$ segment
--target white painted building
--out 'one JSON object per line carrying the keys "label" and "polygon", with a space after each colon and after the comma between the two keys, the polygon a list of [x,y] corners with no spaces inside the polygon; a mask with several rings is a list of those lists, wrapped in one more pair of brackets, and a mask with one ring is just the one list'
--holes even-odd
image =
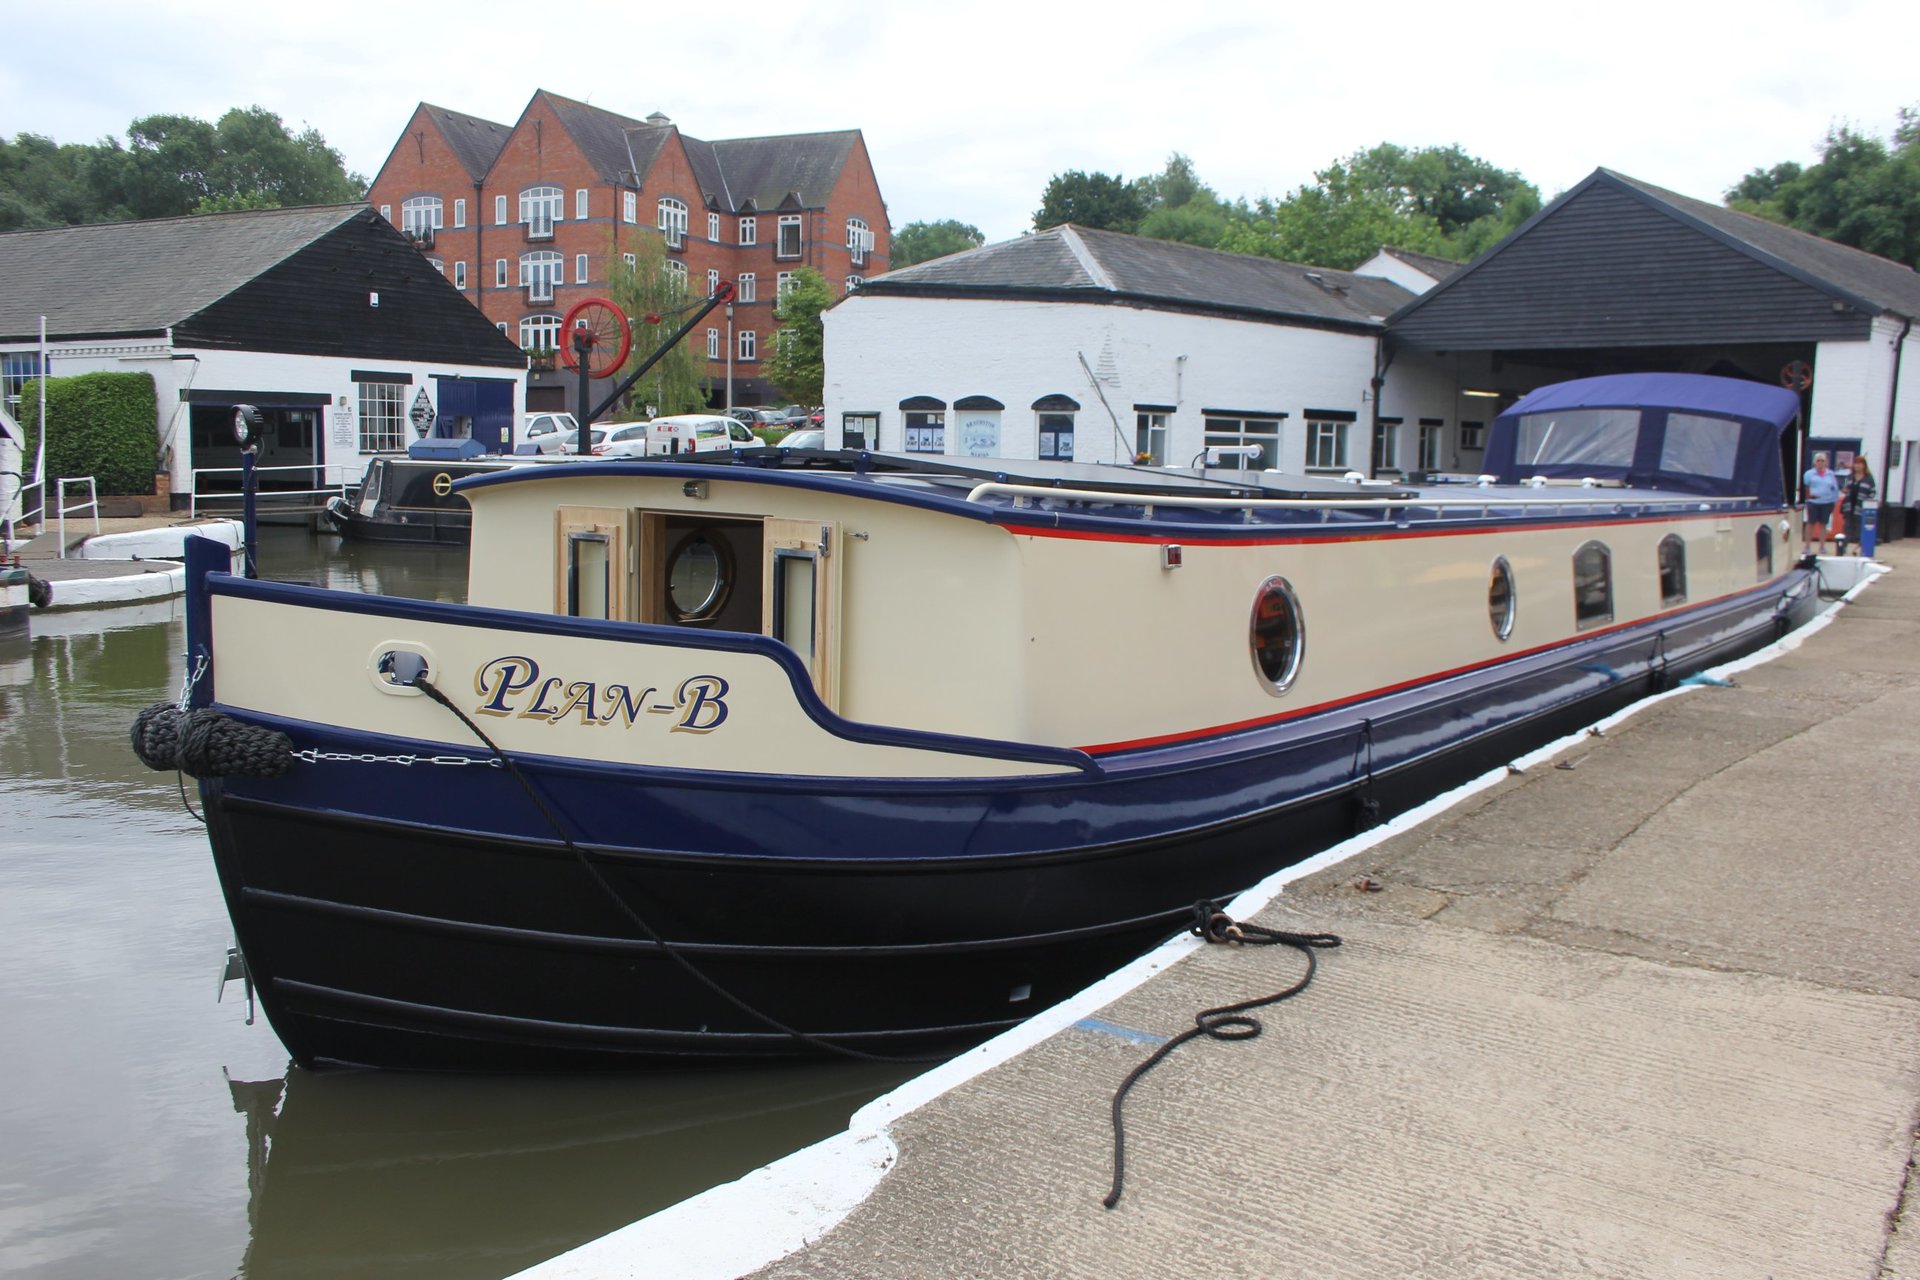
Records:
{"label": "white painted building", "polygon": [[1415,295],[1389,280],[1067,226],[878,276],[825,314],[827,445],[933,455],[1113,462],[1144,455],[1157,464],[1187,466],[1210,444],[1258,447],[1252,465],[1337,474],[1370,468],[1371,385],[1384,318]]}
{"label": "white painted building", "polygon": [[[518,347],[476,311],[403,236],[363,205],[344,205],[82,226],[0,234],[0,387],[10,408],[43,368],[52,378],[107,371],[151,374],[156,394],[155,465],[176,496],[236,489],[240,455],[230,432],[235,404],[261,409],[267,424],[258,458],[263,489],[311,489],[357,483],[370,456],[402,452],[420,436],[472,436],[490,451],[510,450],[523,396],[527,361]],[[49,410],[49,440],[64,427]]]}

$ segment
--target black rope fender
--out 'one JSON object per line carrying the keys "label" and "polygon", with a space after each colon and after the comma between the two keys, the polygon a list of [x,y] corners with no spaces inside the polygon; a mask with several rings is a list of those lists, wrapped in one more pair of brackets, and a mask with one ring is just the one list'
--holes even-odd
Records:
{"label": "black rope fender", "polygon": [[1338,935],[1291,933],[1229,918],[1214,902],[1202,900],[1194,905],[1194,922],[1189,931],[1212,945],[1283,945],[1299,950],[1306,960],[1306,971],[1292,985],[1269,995],[1201,1011],[1195,1015],[1195,1025],[1167,1041],[1131,1071],[1116,1090],[1111,1103],[1113,1139],[1113,1176],[1110,1190],[1102,1203],[1108,1211],[1116,1207],[1123,1193],[1125,1144],[1123,1105],[1128,1094],[1142,1078],[1180,1046],[1202,1036],[1227,1042],[1256,1039],[1264,1029],[1260,1020],[1249,1016],[1249,1011],[1286,1000],[1308,988],[1317,972],[1316,950],[1343,945]]}
{"label": "black rope fender", "polygon": [[292,761],[292,738],[282,732],[239,722],[209,707],[184,711],[173,703],[154,703],[138,712],[131,731],[132,748],[142,763],[157,771],[178,771],[197,778],[232,776],[273,778],[285,772]]}

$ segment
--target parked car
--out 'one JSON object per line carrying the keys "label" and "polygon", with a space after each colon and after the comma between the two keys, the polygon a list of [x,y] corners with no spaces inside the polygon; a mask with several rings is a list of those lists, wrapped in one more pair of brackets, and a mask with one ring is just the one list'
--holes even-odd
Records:
{"label": "parked car", "polygon": [[579,423],[572,413],[542,413],[527,416],[524,420],[520,443],[515,452],[535,452],[552,454],[572,452],[578,437]]}
{"label": "parked car", "polygon": [[795,404],[786,406],[778,411],[783,414],[786,425],[790,428],[804,428],[811,425],[811,412],[807,407]]}
{"label": "parked car", "polygon": [[778,442],[780,447],[799,449],[824,449],[824,429],[809,427],[790,432]]}
{"label": "parked car", "polygon": [[[604,438],[593,445],[593,454],[597,456],[642,456],[647,452],[648,422],[606,423]],[[598,435],[601,429],[597,427],[593,430]]]}

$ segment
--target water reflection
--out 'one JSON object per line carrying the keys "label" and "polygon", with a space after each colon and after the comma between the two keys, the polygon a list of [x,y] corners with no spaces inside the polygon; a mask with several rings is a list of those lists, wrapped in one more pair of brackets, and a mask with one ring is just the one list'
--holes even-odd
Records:
{"label": "water reflection", "polygon": [[317,1075],[296,1069],[266,1081],[229,1081],[233,1108],[246,1117],[251,1238],[240,1272],[253,1280],[300,1280],[341,1275],[495,1280],[683,1199],[693,1189],[728,1181],[805,1144],[838,1131],[858,1104],[905,1077],[901,1068],[822,1064],[633,1077],[549,1081],[366,1074]]}

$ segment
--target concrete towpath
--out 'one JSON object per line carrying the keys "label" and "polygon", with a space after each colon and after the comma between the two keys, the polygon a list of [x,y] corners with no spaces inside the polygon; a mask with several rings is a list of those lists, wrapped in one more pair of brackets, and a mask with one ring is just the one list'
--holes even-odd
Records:
{"label": "concrete towpath", "polygon": [[1341,934],[1306,992],[1256,1013],[1266,1031],[1247,1042],[1192,1041],[1170,1055],[1127,1098],[1126,1190],[1113,1211],[1101,1207],[1111,1174],[1110,1098],[1126,1073],[1203,1009],[1270,993],[1296,980],[1303,962],[1292,949],[1169,946],[1077,1005],[883,1097],[855,1117],[849,1133],[526,1272],[527,1277],[1160,1277],[1183,1274],[1357,1280],[1390,1277],[1920,1278],[1920,1214],[1911,1180],[1920,1097],[1920,834],[1910,812],[1920,785],[1920,544],[1883,549],[1893,568],[1773,660],[1648,704],[1511,776],[1487,780],[1437,815],[1320,860],[1251,918],[1278,929]]}

